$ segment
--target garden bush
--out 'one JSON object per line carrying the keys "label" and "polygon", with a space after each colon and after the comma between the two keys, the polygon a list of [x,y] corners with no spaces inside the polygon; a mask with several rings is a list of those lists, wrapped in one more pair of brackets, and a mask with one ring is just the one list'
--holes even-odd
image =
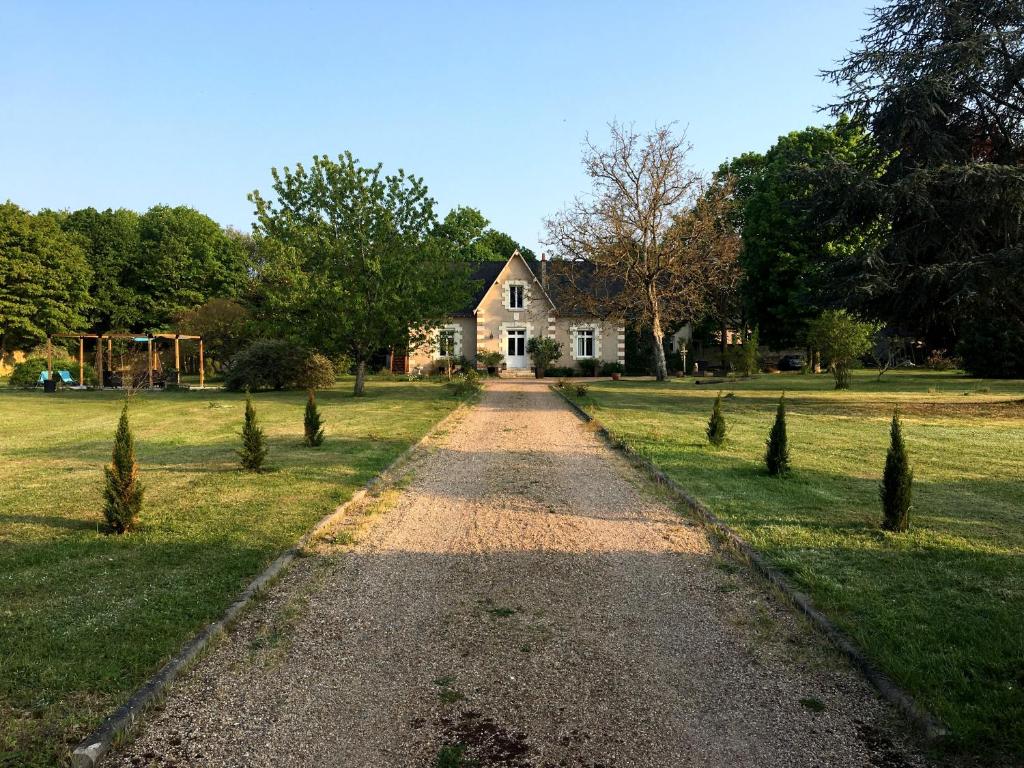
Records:
{"label": "garden bush", "polygon": [[909,460],[902,432],[898,409],[893,414],[890,431],[890,447],[887,454],[880,494],[883,508],[883,528],[893,532],[903,532],[909,529],[909,513],[911,508],[913,473],[909,464]]}
{"label": "garden bush", "polygon": [[111,530],[120,535],[133,527],[142,509],[143,489],[138,479],[138,467],[134,446],[134,442],[128,419],[128,406],[127,401],[123,407],[115,437],[111,465],[104,467],[105,484],[104,493],[104,516]]}
{"label": "garden bush", "polygon": [[561,378],[570,378],[578,374],[578,372],[576,368],[561,366],[563,367],[551,367],[546,370],[546,375]]}
{"label": "garden bush", "polygon": [[334,384],[337,374],[334,364],[326,357],[284,340],[265,339],[254,342],[231,359],[225,377],[225,386],[232,391],[271,389],[278,390],[299,388],[304,389],[322,389]]}
{"label": "garden bush", "polygon": [[1000,378],[1024,378],[1024,319],[1018,305],[1017,313],[1008,312],[998,317],[977,317],[967,323],[960,338],[960,343],[957,350],[961,356],[963,367],[974,376]]}
{"label": "garden bush", "polygon": [[314,390],[328,388],[336,382],[337,378],[336,368],[330,359],[321,354],[313,352],[306,355],[305,359],[301,361],[298,378],[295,383],[298,387],[309,390]]}
{"label": "garden bush", "polygon": [[455,395],[459,397],[463,397],[477,393],[483,388],[482,375],[472,368],[468,368],[461,373],[455,376],[447,384],[450,391]]}
{"label": "garden bush", "polygon": [[308,392],[307,402],[304,417],[304,442],[307,447],[318,447],[323,443],[324,437],[323,420],[319,412],[316,402],[314,389],[310,388]]}
{"label": "garden bush", "polygon": [[527,344],[527,351],[530,356],[538,375],[543,377],[550,364],[562,357],[562,344],[553,338],[547,337],[531,337]]}
{"label": "garden bush", "polygon": [[586,376],[595,376],[601,361],[593,358],[586,358],[578,361],[578,365],[581,375]]}
{"label": "garden bush", "polygon": [[625,366],[623,364],[616,362],[606,362],[601,366],[600,370],[601,376],[610,376],[616,373],[620,374],[624,374],[625,370]]}
{"label": "garden bush", "polygon": [[780,398],[777,409],[775,420],[770,432],[766,447],[765,462],[769,475],[783,477],[789,474],[790,468],[790,458],[786,422],[785,398],[784,393]]}
{"label": "garden bush", "polygon": [[257,472],[262,470],[268,451],[264,433],[258,422],[251,398],[247,395],[245,405],[245,413],[243,427],[241,434],[242,440],[242,446],[238,453],[242,467],[247,470]]}
{"label": "garden bush", "polygon": [[579,398],[585,397],[588,393],[589,389],[589,385],[585,383],[581,382],[576,384],[574,388],[576,397]]}
{"label": "garden bush", "polygon": [[[8,381],[9,387],[32,388],[38,381],[40,372],[47,370],[47,359],[45,355],[40,356],[33,354],[21,362],[15,364]],[[55,379],[57,370],[68,370],[77,381],[79,372],[77,359],[72,358],[60,349],[55,349],[53,357],[53,368]],[[84,378],[86,385],[95,387],[98,383],[98,378],[94,367],[87,362],[84,367]]]}
{"label": "garden bush", "polygon": [[706,429],[707,440],[714,445],[719,446],[724,442],[727,429],[726,423],[721,405],[722,399],[722,394],[720,391],[714,403],[713,410]]}
{"label": "garden bush", "polygon": [[931,352],[925,363],[926,367],[931,370],[940,371],[954,370],[960,368],[962,364],[961,359],[947,354],[946,350],[940,349],[936,349]]}
{"label": "garden bush", "polygon": [[735,369],[738,374],[742,376],[752,376],[756,374],[760,371],[760,360],[758,352],[759,340],[759,329],[755,327],[750,337],[744,344],[740,345],[737,351],[735,363]]}

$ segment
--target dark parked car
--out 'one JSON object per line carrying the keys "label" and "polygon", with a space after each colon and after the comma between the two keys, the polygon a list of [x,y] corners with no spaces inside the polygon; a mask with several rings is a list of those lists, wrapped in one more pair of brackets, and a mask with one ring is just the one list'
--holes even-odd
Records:
{"label": "dark parked car", "polygon": [[799,371],[805,366],[805,360],[803,356],[798,354],[780,356],[778,363],[778,369],[781,371]]}

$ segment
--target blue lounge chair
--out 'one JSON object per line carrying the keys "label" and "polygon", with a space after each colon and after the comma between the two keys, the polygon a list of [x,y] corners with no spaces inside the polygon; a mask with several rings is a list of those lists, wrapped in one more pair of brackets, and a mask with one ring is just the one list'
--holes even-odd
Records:
{"label": "blue lounge chair", "polygon": [[40,372],[39,377],[37,381],[37,386],[43,384],[49,379],[48,372],[44,370]]}
{"label": "blue lounge chair", "polygon": [[64,385],[71,386],[75,386],[76,382],[69,371],[65,370],[60,370],[57,372],[60,378]]}

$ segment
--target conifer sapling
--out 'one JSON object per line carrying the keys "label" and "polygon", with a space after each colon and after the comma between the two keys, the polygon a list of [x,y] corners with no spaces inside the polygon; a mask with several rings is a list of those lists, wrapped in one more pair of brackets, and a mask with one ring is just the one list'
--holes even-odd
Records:
{"label": "conifer sapling", "polygon": [[713,411],[708,423],[706,431],[707,437],[709,442],[714,445],[719,446],[723,443],[726,435],[726,422],[721,408],[722,394],[720,391],[713,405]]}
{"label": "conifer sapling", "polygon": [[790,461],[787,432],[784,393],[780,398],[774,423],[771,429],[766,446],[765,461],[769,475],[783,477],[790,473]]}
{"label": "conifer sapling", "polygon": [[242,433],[242,448],[238,453],[244,469],[256,472],[261,470],[267,455],[268,449],[263,431],[258,422],[251,398],[247,392],[245,412],[245,416]]}
{"label": "conifer sapling", "polygon": [[113,531],[120,534],[132,528],[142,508],[143,488],[139,481],[139,472],[134,449],[134,442],[128,419],[128,406],[127,401],[123,408],[115,435],[111,466],[105,466],[104,516],[108,524]]}
{"label": "conifer sapling", "polygon": [[323,421],[317,407],[314,390],[310,388],[305,410],[304,423],[304,442],[307,447],[318,447],[323,443],[324,437]]}
{"label": "conifer sapling", "polygon": [[884,529],[895,532],[903,532],[909,529],[909,513],[911,508],[913,473],[910,467],[909,460],[902,432],[902,428],[898,407],[893,414],[890,432],[890,446],[888,450],[880,493],[884,515],[882,525]]}

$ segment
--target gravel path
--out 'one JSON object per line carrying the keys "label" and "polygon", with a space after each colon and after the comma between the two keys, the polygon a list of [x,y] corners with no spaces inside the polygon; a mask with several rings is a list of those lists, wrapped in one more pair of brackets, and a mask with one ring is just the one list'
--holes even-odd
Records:
{"label": "gravel path", "polygon": [[150,716],[140,735],[110,761],[117,765],[507,767],[746,766],[914,766],[923,764],[893,733],[899,724],[856,673],[796,616],[768,598],[762,585],[714,552],[702,530],[691,524],[547,390],[534,382],[503,381],[490,384],[481,403],[413,461],[408,482],[349,523],[357,543],[340,534],[298,562],[276,588],[176,686],[162,709]]}

